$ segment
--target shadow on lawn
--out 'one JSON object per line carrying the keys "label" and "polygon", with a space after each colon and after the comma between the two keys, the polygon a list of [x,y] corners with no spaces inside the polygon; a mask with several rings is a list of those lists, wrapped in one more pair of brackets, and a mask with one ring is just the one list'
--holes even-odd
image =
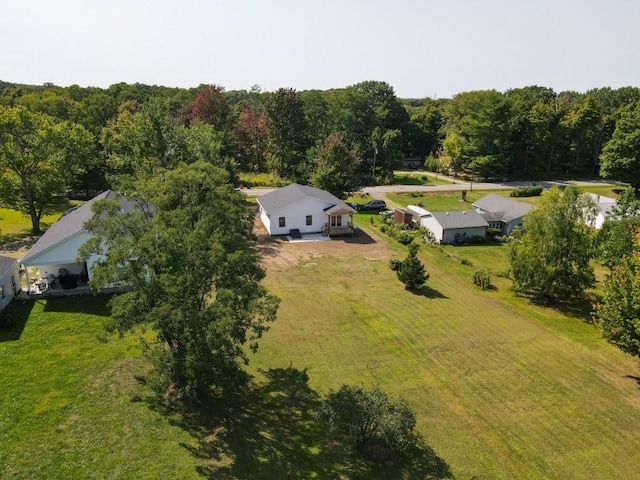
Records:
{"label": "shadow on lawn", "polygon": [[111,315],[111,311],[108,305],[109,300],[111,299],[111,295],[81,295],[68,297],[61,296],[57,297],[51,296],[46,299],[46,303],[44,308],[44,312],[53,312],[80,313],[107,317]]}
{"label": "shadow on lawn", "polygon": [[593,305],[601,300],[601,297],[594,294],[593,296],[586,296],[567,300],[530,297],[530,301],[535,305],[542,307],[551,308],[561,313],[566,316],[582,320],[585,323],[592,325],[594,324],[592,314],[594,307]]}
{"label": "shadow on lawn", "polygon": [[25,327],[32,309],[34,305],[34,301],[21,301],[14,299],[10,305],[4,310],[0,312],[0,343],[7,341],[15,341],[19,340]]}
{"label": "shadow on lawn", "polygon": [[197,447],[181,445],[203,461],[197,472],[204,477],[214,479],[298,479],[315,477],[325,479],[351,478],[356,479],[421,478],[453,478],[448,465],[428,447],[420,447],[405,458],[379,462],[372,462],[356,457],[327,441],[322,425],[315,420],[314,413],[320,401],[318,394],[306,385],[302,387],[292,379],[290,369],[271,369],[263,373],[267,379],[265,383],[251,385],[231,398],[213,400],[193,406],[151,404],[174,423],[190,433],[199,442]]}
{"label": "shadow on lawn", "polygon": [[418,289],[410,290],[410,292],[416,295],[422,296],[426,298],[433,299],[439,298],[440,299],[445,299],[450,298],[440,292],[428,286],[424,285]]}

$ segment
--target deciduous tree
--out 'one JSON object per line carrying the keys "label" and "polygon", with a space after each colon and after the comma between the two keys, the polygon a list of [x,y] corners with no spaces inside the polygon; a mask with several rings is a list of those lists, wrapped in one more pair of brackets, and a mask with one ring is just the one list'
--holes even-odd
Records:
{"label": "deciduous tree", "polygon": [[357,188],[356,168],[358,161],[356,154],[347,147],[341,134],[334,133],[325,139],[314,159],[314,171],[310,179],[312,184],[318,188],[328,191],[337,197],[343,199]]}
{"label": "deciduous tree", "polygon": [[34,235],[40,232],[40,219],[55,200],[56,196],[65,195],[78,175],[82,173],[95,160],[94,140],[91,134],[81,126],[67,122],[59,122],[46,114],[31,112],[23,107],[0,107],[0,186],[4,203],[29,215]]}
{"label": "deciduous tree", "polygon": [[605,178],[610,178],[628,182],[633,186],[636,191],[640,190],[640,148],[637,148],[640,144],[640,102],[636,102],[633,106],[625,110],[621,117],[616,123],[615,129],[611,138],[604,147],[601,156],[600,174]]}
{"label": "deciduous tree", "polygon": [[614,267],[605,284],[605,290],[602,302],[595,307],[594,319],[601,323],[604,338],[624,351],[634,356],[640,356],[640,237],[636,232],[633,253],[623,258],[620,264]]}
{"label": "deciduous tree", "polygon": [[233,188],[225,171],[202,161],[187,165],[181,164],[172,170],[160,169],[153,178],[143,177],[130,187],[128,199],[137,208],[123,209],[117,200],[97,202],[94,209],[96,215],[86,226],[95,235],[82,249],[83,259],[96,252],[106,257],[94,267],[91,285],[98,289],[111,285],[126,285],[130,290],[111,299],[112,321],[109,326],[110,331],[124,332],[140,327],[151,328],[156,335],[145,345],[155,365],[156,386],[174,389],[191,398],[209,394],[212,387],[219,389],[233,388],[245,378],[240,365],[248,361],[245,345],[255,352],[258,339],[275,318],[278,301],[259,283],[265,274],[257,262],[257,254],[245,243],[252,235],[253,211],[242,195]]}
{"label": "deciduous tree", "polygon": [[594,215],[595,205],[589,196],[581,193],[577,187],[570,185],[563,192],[556,186],[543,195],[537,208],[531,211],[527,216],[524,223],[524,232],[512,242],[509,254],[515,291],[530,293],[536,297],[561,299],[577,297],[594,284],[595,280],[593,269],[589,263],[593,255],[592,240],[590,229],[585,222],[586,218]]}

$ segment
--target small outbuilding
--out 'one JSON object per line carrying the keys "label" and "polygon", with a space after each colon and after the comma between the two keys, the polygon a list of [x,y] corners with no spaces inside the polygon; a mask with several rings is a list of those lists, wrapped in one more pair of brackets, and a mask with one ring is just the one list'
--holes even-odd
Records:
{"label": "small outbuilding", "polygon": [[13,298],[18,295],[20,289],[20,277],[18,267],[18,261],[14,258],[0,255],[0,311],[7,307]]}
{"label": "small outbuilding", "polygon": [[533,208],[532,204],[516,201],[494,193],[491,193],[480,199],[473,204],[474,209],[485,219],[490,228],[499,229],[504,235],[508,235],[517,227],[522,227],[526,214]]}
{"label": "small outbuilding", "polygon": [[259,215],[262,222],[270,235],[287,235],[293,230],[298,230],[300,234],[319,233],[330,236],[350,234],[354,234],[353,214],[357,211],[329,192],[310,186],[293,183],[287,186],[266,194],[257,199],[260,209]]}
{"label": "small outbuilding", "polygon": [[419,223],[423,227],[430,231],[437,243],[444,243],[459,244],[464,243],[475,237],[485,237],[487,232],[488,224],[475,210],[465,211],[439,212],[433,213],[420,207],[410,205],[406,208],[413,213],[415,221]]}

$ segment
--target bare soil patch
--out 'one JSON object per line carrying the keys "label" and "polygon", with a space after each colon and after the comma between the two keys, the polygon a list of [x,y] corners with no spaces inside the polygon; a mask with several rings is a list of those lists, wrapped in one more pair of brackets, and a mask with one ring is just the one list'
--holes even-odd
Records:
{"label": "bare soil patch", "polygon": [[395,252],[377,239],[360,230],[352,236],[336,237],[329,241],[292,243],[283,237],[270,237],[259,219],[256,219],[254,231],[258,239],[256,247],[260,253],[260,262],[267,271],[280,271],[295,267],[302,261],[307,261],[315,258],[327,256],[359,256],[369,259],[389,259]]}

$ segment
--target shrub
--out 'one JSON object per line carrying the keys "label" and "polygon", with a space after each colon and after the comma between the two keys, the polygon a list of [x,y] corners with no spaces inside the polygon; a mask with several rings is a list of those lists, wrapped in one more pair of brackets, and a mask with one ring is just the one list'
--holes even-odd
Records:
{"label": "shrub", "polygon": [[414,236],[411,232],[404,230],[400,230],[396,235],[395,237],[397,241],[403,245],[408,245],[412,243],[414,238]]}
{"label": "shrub", "polygon": [[417,445],[418,438],[413,431],[416,421],[414,412],[402,397],[392,401],[377,385],[369,390],[359,387],[344,385],[336,392],[331,391],[322,402],[316,417],[326,425],[330,435],[358,454],[374,457],[386,457],[407,452]]}
{"label": "shrub", "polygon": [[398,271],[400,267],[402,262],[400,260],[396,259],[391,259],[389,262],[390,269],[393,271]]}
{"label": "shrub", "polygon": [[493,238],[494,237],[503,235],[501,229],[495,228],[488,228],[487,231],[486,235]]}
{"label": "shrub", "polygon": [[510,192],[510,197],[525,197],[540,196],[543,190],[542,186],[532,186],[526,187],[522,187],[514,189]]}
{"label": "shrub", "polygon": [[473,283],[478,286],[485,290],[490,287],[491,283],[490,278],[490,274],[486,270],[482,269],[477,271],[473,273]]}
{"label": "shrub", "polygon": [[472,262],[467,259],[464,258],[460,260],[461,264],[467,266],[473,266]]}

